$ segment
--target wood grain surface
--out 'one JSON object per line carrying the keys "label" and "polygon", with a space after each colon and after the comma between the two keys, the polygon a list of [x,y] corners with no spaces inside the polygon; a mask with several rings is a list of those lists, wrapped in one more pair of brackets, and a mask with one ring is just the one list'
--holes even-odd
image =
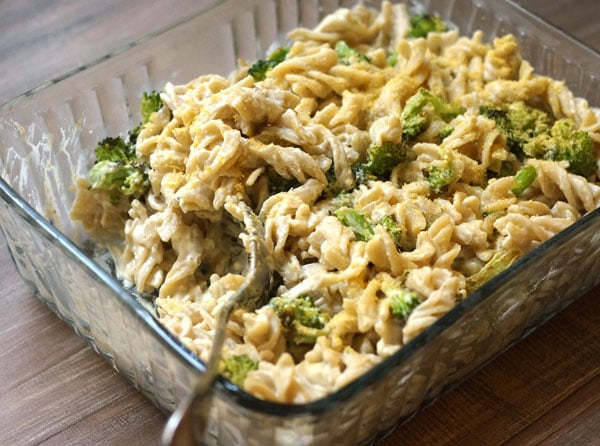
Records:
{"label": "wood grain surface", "polygon": [[[598,286],[531,335],[424,410],[381,442],[382,445],[600,445],[600,288]],[[4,239],[0,240],[0,445],[150,445],[156,443],[166,418],[123,379],[32,294],[16,273]],[[88,63],[134,39],[161,28],[203,7],[207,0],[146,1],[88,0],[0,0],[0,103],[81,65]],[[598,50],[600,46],[600,25],[597,0],[519,0],[521,4]]]}

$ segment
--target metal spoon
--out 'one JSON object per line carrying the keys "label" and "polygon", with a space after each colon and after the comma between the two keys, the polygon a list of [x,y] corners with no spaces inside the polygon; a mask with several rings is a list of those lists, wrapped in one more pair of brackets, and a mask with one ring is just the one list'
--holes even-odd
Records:
{"label": "metal spoon", "polygon": [[234,310],[241,308],[251,310],[255,309],[264,304],[272,275],[272,269],[268,251],[264,243],[264,229],[259,219],[247,205],[241,200],[232,199],[225,206],[228,212],[238,221],[243,221],[248,239],[246,245],[249,256],[249,266],[245,280],[238,290],[230,295],[224,303],[218,315],[211,349],[205,371],[190,393],[180,402],[170,417],[163,431],[161,443],[166,446],[188,446],[200,444],[204,433],[209,412],[210,395],[213,384],[218,375],[218,369],[221,352],[226,336],[226,327],[230,316]]}

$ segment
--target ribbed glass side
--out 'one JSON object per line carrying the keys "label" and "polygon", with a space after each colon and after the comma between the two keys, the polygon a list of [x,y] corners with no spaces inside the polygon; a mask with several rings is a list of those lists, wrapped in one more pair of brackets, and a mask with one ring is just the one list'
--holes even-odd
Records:
{"label": "ribbed glass side", "polygon": [[[274,41],[284,39],[286,31],[297,26],[313,26],[327,13],[339,7],[353,5],[355,1],[335,0],[235,0],[220,2],[208,11],[43,89],[31,93],[0,110],[0,221],[19,272],[41,299],[150,400],[165,411],[171,411],[202,370],[202,364],[163,329],[150,313],[89,258],[90,246],[84,232],[67,217],[74,195],[71,186],[75,177],[84,174],[93,160],[91,148],[103,137],[123,133],[140,121],[136,103],[142,91],[161,89],[165,82],[182,83],[202,73],[229,73],[239,57],[250,61],[265,54]],[[596,211],[533,253],[470,297],[402,350],[346,388],[322,400],[299,407],[262,402],[220,381],[215,392],[215,403],[206,442],[213,444],[368,444],[412,416],[414,412],[542,323],[598,282],[600,271],[600,214]],[[457,24],[466,35],[482,28],[488,41],[496,34],[513,32],[522,44],[523,54],[540,73],[563,79],[576,94],[586,97],[592,105],[600,105],[600,57],[507,2],[486,2],[478,0],[430,0],[424,6]]]}

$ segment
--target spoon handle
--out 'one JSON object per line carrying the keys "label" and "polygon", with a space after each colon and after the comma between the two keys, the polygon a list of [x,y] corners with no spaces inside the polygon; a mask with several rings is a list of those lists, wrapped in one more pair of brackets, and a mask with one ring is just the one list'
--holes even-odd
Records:
{"label": "spoon handle", "polygon": [[206,364],[206,370],[201,376],[194,388],[178,405],[170,417],[162,433],[161,442],[162,446],[189,446],[201,444],[210,410],[209,404],[212,387],[218,375],[221,352],[226,336],[227,324],[235,303],[236,299],[228,299],[219,313],[209,358]]}

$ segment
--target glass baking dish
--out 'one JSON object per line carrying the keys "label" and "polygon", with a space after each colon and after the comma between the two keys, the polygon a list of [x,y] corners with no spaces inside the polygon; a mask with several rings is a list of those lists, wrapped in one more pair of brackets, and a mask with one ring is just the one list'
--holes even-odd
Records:
{"label": "glass baking dish", "polygon": [[[182,83],[204,73],[229,74],[239,58],[251,61],[264,55],[272,43],[296,26],[311,27],[335,8],[354,6],[354,1],[320,0],[232,0],[215,2],[193,17],[131,45],[121,51],[19,97],[0,107],[0,222],[19,273],[45,303],[152,402],[166,412],[171,412],[205,368],[202,362],[160,325],[146,306],[110,275],[110,263],[96,257],[94,247],[78,225],[69,220],[69,210],[74,199],[73,178],[84,175],[93,161],[93,148],[101,138],[126,132],[140,121],[137,101],[143,91],[162,88],[165,82]],[[368,444],[382,437],[436,397],[543,323],[600,281],[600,210],[596,210],[530,253],[465,300],[403,348],[363,376],[330,396],[307,404],[287,405],[262,401],[246,393],[224,379],[218,379],[206,442],[210,444]],[[564,80],[576,96],[585,97],[592,106],[600,106],[600,56],[509,1],[434,0],[418,4],[456,24],[464,35],[482,29],[487,42],[497,35],[513,33],[521,44],[523,57],[532,63],[538,73]],[[367,5],[379,6],[378,1],[366,1]]]}

